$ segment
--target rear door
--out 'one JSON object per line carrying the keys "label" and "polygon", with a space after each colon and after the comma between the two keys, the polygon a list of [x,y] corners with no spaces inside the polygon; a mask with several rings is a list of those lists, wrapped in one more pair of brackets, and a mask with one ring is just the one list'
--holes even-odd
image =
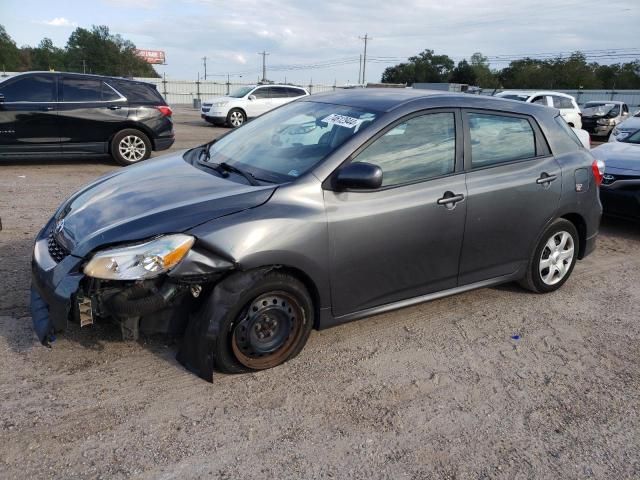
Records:
{"label": "rear door", "polygon": [[460,286],[513,273],[527,261],[532,247],[546,223],[553,217],[560,199],[562,178],[559,164],[551,154],[539,128],[534,119],[527,116],[479,110],[465,110],[463,114],[465,138],[465,160],[467,195],[467,217],[460,264]]}
{"label": "rear door", "polygon": [[61,141],[63,152],[106,153],[109,139],[122,127],[122,122],[127,119],[128,111],[126,99],[113,88],[98,77],[87,77],[75,76],[62,76],[59,88],[59,96],[61,100],[59,110]]}
{"label": "rear door", "polygon": [[57,111],[57,102],[56,75],[43,73],[26,75],[7,80],[0,85],[0,142],[0,153],[56,153],[60,151],[60,136]]}
{"label": "rear door", "polygon": [[464,199],[466,195],[464,175],[462,171],[462,137],[455,134],[461,130],[460,118],[451,109],[413,115],[394,123],[356,152],[352,162],[368,162],[379,166],[383,172],[383,186],[373,191],[325,191],[324,195],[329,229],[331,293],[333,314],[339,316],[449,288],[456,287],[460,252],[464,230],[466,206]]}

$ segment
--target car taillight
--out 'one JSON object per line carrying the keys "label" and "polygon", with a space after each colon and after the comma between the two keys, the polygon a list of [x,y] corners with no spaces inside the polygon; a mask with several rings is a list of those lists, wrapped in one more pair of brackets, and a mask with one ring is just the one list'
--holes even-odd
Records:
{"label": "car taillight", "polygon": [[597,185],[600,186],[602,182],[602,180],[605,170],[605,162],[599,159],[595,159],[592,164],[592,168],[595,180]]}
{"label": "car taillight", "polygon": [[170,116],[172,115],[172,111],[170,107],[166,106],[156,106],[157,109],[161,112],[163,116]]}

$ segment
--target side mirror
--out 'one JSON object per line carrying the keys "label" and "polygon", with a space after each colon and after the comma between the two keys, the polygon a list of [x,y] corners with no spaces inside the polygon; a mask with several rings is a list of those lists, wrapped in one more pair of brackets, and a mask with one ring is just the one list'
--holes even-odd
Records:
{"label": "side mirror", "polygon": [[376,165],[364,162],[355,162],[349,164],[342,168],[337,172],[336,185],[339,189],[377,189],[382,185],[383,175],[381,168]]}
{"label": "side mirror", "polygon": [[258,98],[254,95],[252,94],[248,96],[248,100],[252,101],[257,99]]}

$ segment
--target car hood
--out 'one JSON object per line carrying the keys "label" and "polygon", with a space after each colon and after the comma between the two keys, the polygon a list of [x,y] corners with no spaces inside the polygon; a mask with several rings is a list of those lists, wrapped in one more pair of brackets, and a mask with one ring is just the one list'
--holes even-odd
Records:
{"label": "car hood", "polygon": [[631,131],[640,130],[640,117],[630,117],[625,120],[618,125],[617,129],[621,131]]}
{"label": "car hood", "polygon": [[621,142],[606,143],[591,150],[593,154],[596,158],[602,159],[605,163],[605,173],[621,175],[640,175],[640,145]]}
{"label": "car hood", "polygon": [[56,240],[74,256],[82,257],[99,246],[148,238],[161,234],[182,232],[216,218],[261,205],[269,199],[275,189],[274,185],[260,186],[250,186],[219,177],[212,173],[198,169],[183,159],[183,151],[121,169],[98,179],[75,194],[61,206],[56,215],[55,229]]}
{"label": "car hood", "polygon": [[224,102],[228,102],[239,99],[227,96],[217,96],[219,97],[214,97],[206,99],[201,103],[205,104],[221,102],[226,101]]}

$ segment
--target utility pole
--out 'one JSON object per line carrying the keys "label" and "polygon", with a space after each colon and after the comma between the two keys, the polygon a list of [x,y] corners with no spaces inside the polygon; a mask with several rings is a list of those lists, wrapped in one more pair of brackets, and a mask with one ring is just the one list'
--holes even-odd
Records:
{"label": "utility pole", "polygon": [[206,56],[202,57],[202,58],[204,65],[204,78],[205,82],[207,78],[207,65],[206,60],[207,62],[207,58]]}
{"label": "utility pole", "polygon": [[83,74],[86,74],[86,60],[83,59],[82,61],[83,65]]}
{"label": "utility pole", "polygon": [[367,35],[366,33],[364,37],[359,37],[360,39],[364,41],[364,53],[362,67],[362,84],[365,84],[366,80],[366,68],[367,48],[367,44],[369,40],[373,39]]}
{"label": "utility pole", "polygon": [[357,80],[358,85],[361,84],[362,65],[362,54],[360,54],[359,59],[359,65],[358,82]]}
{"label": "utility pole", "polygon": [[261,52],[259,52],[258,55],[262,55],[263,58],[262,63],[263,65],[262,82],[265,83],[267,82],[266,73],[266,56],[270,54],[265,51]]}

